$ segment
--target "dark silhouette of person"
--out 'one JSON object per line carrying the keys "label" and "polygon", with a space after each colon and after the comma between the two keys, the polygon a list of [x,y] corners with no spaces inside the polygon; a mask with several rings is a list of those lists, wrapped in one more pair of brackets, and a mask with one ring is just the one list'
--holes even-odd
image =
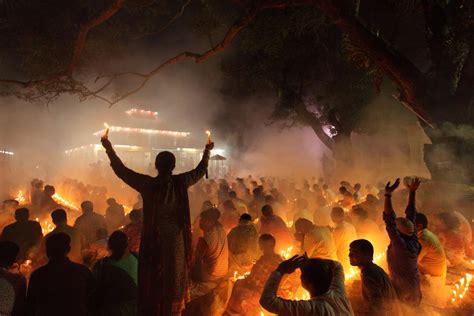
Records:
{"label": "dark silhouette of person", "polygon": [[108,231],[114,231],[118,229],[125,224],[125,213],[124,208],[122,205],[118,204],[116,200],[114,198],[110,198],[106,201],[108,206],[106,210],[105,216],[105,220],[108,227]]}
{"label": "dark silhouette of person", "polygon": [[39,246],[40,243],[43,236],[41,227],[38,222],[29,220],[29,216],[30,214],[28,208],[20,208],[15,211],[15,216],[16,222],[9,225],[5,227],[2,233],[2,240],[7,241],[13,242],[19,246],[20,250],[18,257],[17,256],[18,261],[22,261],[27,259],[30,251],[34,247]]}
{"label": "dark silhouette of person", "polygon": [[207,144],[201,161],[194,170],[178,175],[172,175],[176,161],[175,156],[170,152],[161,152],[156,156],[155,165],[158,171],[158,176],[154,177],[138,173],[126,167],[115,152],[111,143],[106,136],[101,141],[111,162],[111,166],[118,177],[141,194],[143,201],[143,229],[140,247],[138,294],[138,315],[180,315],[185,307],[185,297],[189,284],[189,268],[192,256],[192,241],[188,188],[199,181],[205,174],[207,169],[210,151],[214,148],[214,143]]}
{"label": "dark silhouette of person", "polygon": [[108,247],[111,253],[110,256],[98,261],[93,268],[94,275],[97,281],[97,288],[94,300],[94,315],[105,315],[109,316],[118,315],[116,316],[136,315],[137,284],[138,272],[138,254],[130,253],[129,248],[127,235],[121,231],[116,231],[109,236]]}
{"label": "dark silhouette of person", "polygon": [[46,243],[46,251],[49,261],[45,266],[39,268],[32,273],[30,278],[27,296],[27,315],[36,315],[40,316],[45,315],[64,316],[62,315],[78,316],[89,315],[91,308],[92,295],[94,288],[94,279],[92,273],[83,265],[75,263],[69,260],[67,255],[70,250],[70,246],[71,238],[65,233],[57,233],[47,238]]}
{"label": "dark silhouette of person", "polygon": [[14,273],[8,271],[14,264],[20,250],[18,246],[14,243],[9,241],[1,241],[0,244],[0,315],[4,315],[19,316],[24,315],[24,311],[26,294],[26,288],[27,284],[26,279],[22,274]]}
{"label": "dark silhouette of person", "polygon": [[374,247],[368,240],[362,239],[353,241],[350,245],[349,256],[351,265],[359,267],[361,274],[361,290],[364,303],[360,311],[360,315],[373,315],[390,316],[400,315],[397,294],[387,273],[380,267],[373,262]]}

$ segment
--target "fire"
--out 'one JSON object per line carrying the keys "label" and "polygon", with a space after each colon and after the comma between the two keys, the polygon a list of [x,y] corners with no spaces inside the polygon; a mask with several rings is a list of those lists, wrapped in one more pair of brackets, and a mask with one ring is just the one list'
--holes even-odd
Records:
{"label": "fire", "polygon": [[289,221],[287,222],[286,223],[286,224],[288,228],[292,228],[293,224],[293,221]]}
{"label": "fire", "polygon": [[55,225],[47,220],[46,220],[42,222],[39,219],[39,218],[34,219],[40,224],[42,230],[42,234],[45,235],[51,232],[55,229]]}
{"label": "fire", "polygon": [[[345,274],[345,281],[348,282],[353,280],[359,277],[360,273],[361,272],[357,269],[353,267],[351,267],[348,273]],[[374,256],[374,260],[373,260],[375,264],[380,265],[381,261],[384,259],[385,255],[385,253],[379,253]]]}
{"label": "fire", "polygon": [[453,304],[457,304],[461,302],[466,295],[469,289],[471,280],[472,280],[472,276],[470,273],[466,273],[464,277],[462,277],[459,281],[454,284],[452,291],[452,296],[451,301]]}
{"label": "fire", "polygon": [[289,259],[292,253],[293,247],[294,246],[291,246],[286,249],[281,250],[280,252],[280,256],[284,258],[285,259]]}
{"label": "fire", "polygon": [[64,198],[60,195],[57,193],[55,193],[52,197],[57,203],[62,205],[70,209],[77,211],[81,210],[71,202]]}
{"label": "fire", "polygon": [[246,272],[242,275],[239,275],[237,271],[234,271],[233,278],[234,283],[235,281],[245,279],[249,274],[250,276],[250,272]]}
{"label": "fire", "polygon": [[24,192],[21,190],[19,190],[15,198],[16,202],[17,200],[19,204],[24,204],[26,202],[26,198]]}

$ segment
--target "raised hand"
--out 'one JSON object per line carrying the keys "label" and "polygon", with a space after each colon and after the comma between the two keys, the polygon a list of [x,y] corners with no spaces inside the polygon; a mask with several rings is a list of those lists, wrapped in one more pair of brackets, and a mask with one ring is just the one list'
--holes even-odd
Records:
{"label": "raised hand", "polygon": [[406,183],[407,188],[412,192],[415,192],[418,188],[421,182],[418,178],[415,178],[411,180],[411,183]]}
{"label": "raised hand", "polygon": [[385,193],[392,194],[390,193],[394,192],[399,185],[400,184],[400,180],[398,177],[395,182],[391,186],[390,182],[387,183],[385,189]]}
{"label": "raised hand", "polygon": [[212,150],[214,147],[214,142],[212,142],[207,144],[206,143],[205,149],[208,150]]}
{"label": "raised hand", "polygon": [[291,258],[280,263],[277,269],[280,273],[285,274],[290,274],[292,273],[298,268],[307,260],[307,256],[306,255],[300,256],[296,255]]}
{"label": "raised hand", "polygon": [[111,150],[113,149],[112,145],[107,136],[104,136],[101,138],[101,142],[103,146],[106,150]]}

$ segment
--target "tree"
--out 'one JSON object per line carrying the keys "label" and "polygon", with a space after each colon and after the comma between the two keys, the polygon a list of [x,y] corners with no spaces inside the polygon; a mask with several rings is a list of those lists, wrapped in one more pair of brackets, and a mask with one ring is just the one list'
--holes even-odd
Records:
{"label": "tree", "polygon": [[[463,131],[472,130],[473,122],[474,78],[473,27],[474,5],[472,1],[420,0],[349,1],[345,0],[247,0],[220,1],[202,0],[198,5],[224,8],[233,14],[226,15],[228,28],[220,41],[214,42],[210,36],[211,48],[201,53],[183,52],[170,58],[147,72],[101,70],[110,75],[96,74],[96,86],[87,88],[86,84],[89,67],[101,59],[93,58],[101,51],[105,56],[111,52],[103,42],[127,46],[132,32],[134,39],[161,29],[156,24],[157,18],[166,17],[168,21],[177,20],[161,8],[162,3],[151,0],[117,0],[64,2],[55,0],[32,4],[26,1],[2,1],[2,44],[8,54],[14,53],[22,71],[0,81],[4,86],[4,93],[13,93],[28,100],[53,99],[62,93],[75,93],[82,99],[97,97],[112,105],[137,92],[154,76],[158,74],[166,67],[184,60],[202,62],[227,49],[243,30],[260,18],[263,12],[301,8],[309,12],[317,11],[348,40],[348,47],[361,63],[366,65],[366,75],[381,78],[380,72],[398,85],[400,102],[416,114],[434,143],[426,149],[426,159],[434,177],[446,179],[447,166],[458,166],[456,172],[449,172],[458,180],[474,182],[471,159],[474,148],[472,137],[467,137]],[[102,95],[112,83],[128,75],[140,80],[135,88],[111,99]],[[287,94],[299,96],[311,85],[287,76]],[[402,30],[424,36],[420,46],[403,47]],[[179,16],[186,3],[162,2]],[[438,163],[439,152],[447,153],[443,164]],[[334,117],[343,122],[333,111],[327,118]],[[308,124],[318,123],[313,120]]]}

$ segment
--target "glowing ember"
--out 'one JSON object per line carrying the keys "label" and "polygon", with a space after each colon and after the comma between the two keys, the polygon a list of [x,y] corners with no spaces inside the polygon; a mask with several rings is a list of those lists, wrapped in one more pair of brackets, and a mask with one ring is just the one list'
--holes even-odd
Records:
{"label": "glowing ember", "polygon": [[245,279],[249,274],[250,276],[250,272],[247,272],[242,275],[239,275],[237,271],[234,271],[233,278],[234,283],[235,281]]}
{"label": "glowing ember", "polygon": [[470,273],[466,273],[464,277],[462,277],[459,281],[454,284],[452,291],[452,295],[451,302],[454,304],[458,304],[463,300],[467,293],[469,289],[471,280],[472,280],[472,276]]}
{"label": "glowing ember", "polygon": [[285,259],[289,259],[292,253],[293,247],[294,246],[291,246],[286,249],[280,251],[280,256],[284,258]]}
{"label": "glowing ember", "polygon": [[77,211],[81,210],[71,202],[61,196],[57,193],[55,193],[52,197],[57,203],[70,209]]}
{"label": "glowing ember", "polygon": [[21,190],[19,190],[15,198],[16,202],[17,200],[19,204],[24,204],[26,202],[26,198],[23,191]]}

